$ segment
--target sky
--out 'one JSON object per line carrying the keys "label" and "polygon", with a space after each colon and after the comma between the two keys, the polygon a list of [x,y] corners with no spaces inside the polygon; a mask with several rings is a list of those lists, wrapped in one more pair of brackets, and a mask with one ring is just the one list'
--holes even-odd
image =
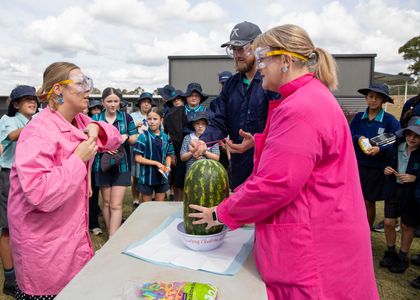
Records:
{"label": "sky", "polygon": [[85,74],[93,78],[94,86],[102,90],[109,86],[130,90],[140,86],[147,91],[152,91],[168,83],[168,55],[215,55],[226,54],[220,45],[228,40],[230,32],[236,23],[249,21],[259,25],[262,31],[287,23],[300,25],[308,32],[316,47],[323,48],[334,54],[357,54],[376,53],[375,71],[395,74],[407,71],[408,61],[404,61],[397,49],[411,38],[420,34],[420,0],[363,0],[357,1],[297,0],[211,0],[207,1],[189,0],[75,0],[69,1],[53,0],[1,0],[0,8],[0,95],[8,95],[18,83],[41,87],[43,70],[54,61],[68,61],[77,64]]}

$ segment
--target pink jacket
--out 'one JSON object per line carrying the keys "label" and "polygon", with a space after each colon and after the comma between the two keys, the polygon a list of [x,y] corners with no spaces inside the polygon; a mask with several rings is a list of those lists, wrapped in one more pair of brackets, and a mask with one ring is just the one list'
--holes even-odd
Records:
{"label": "pink jacket", "polygon": [[[26,126],[20,135],[10,176],[10,190],[8,204],[8,215],[13,256],[18,285],[24,293],[32,295],[54,295],[59,293],[64,287],[81,269],[93,255],[93,249],[88,230],[88,172],[90,172],[91,162],[85,163],[73,153],[80,142],[88,138],[82,131],[93,120],[82,114],[78,114],[75,118],[74,126],[66,121],[59,113],[46,108]],[[105,138],[97,140],[100,150],[115,150],[120,144],[121,136],[114,126],[101,122],[97,122],[105,134]]]}
{"label": "pink jacket", "polygon": [[379,299],[374,275],[370,235],[349,126],[335,98],[323,84],[311,74],[307,74],[280,87],[279,91],[284,99],[271,102],[265,133],[255,135],[254,171],[244,184],[230,197],[224,200],[217,208],[218,219],[234,230],[245,223],[255,223],[255,258],[257,266],[266,285],[269,299]]}

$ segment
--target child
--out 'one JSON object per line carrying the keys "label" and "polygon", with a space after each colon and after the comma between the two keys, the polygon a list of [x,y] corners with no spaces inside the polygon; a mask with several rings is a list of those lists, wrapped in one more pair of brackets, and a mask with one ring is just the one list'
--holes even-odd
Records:
{"label": "child", "polygon": [[[414,234],[413,227],[417,223],[416,216],[415,185],[416,179],[420,170],[420,117],[413,117],[408,123],[408,127],[397,132],[397,135],[404,135],[393,145],[388,154],[388,158],[384,173],[386,176],[384,187],[385,210],[385,221],[384,219],[386,241],[388,249],[379,264],[383,267],[387,267],[392,273],[403,273],[409,266],[407,255],[413,239]],[[395,247],[396,236],[395,229],[395,225],[398,217],[401,217],[401,227],[402,231],[401,240],[401,245],[399,255],[396,254]]]}
{"label": "child", "polygon": [[135,160],[140,166],[140,173],[138,179],[137,189],[142,194],[142,202],[151,201],[153,192],[155,192],[155,201],[163,201],[165,198],[165,194],[169,188],[168,177],[170,171],[171,159],[171,155],[174,155],[174,151],[173,146],[169,140],[168,135],[161,130],[161,126],[163,119],[163,111],[157,107],[153,107],[147,114],[148,130],[142,133],[138,138],[134,148]]}
{"label": "child", "polygon": [[[147,118],[147,114],[152,107],[154,102],[152,93],[144,92],[139,95],[138,101],[136,105],[139,109],[138,111],[132,113],[131,115],[138,130],[139,134],[141,134],[148,129]],[[139,193],[137,189],[137,179],[139,176],[139,166],[134,160],[134,156],[133,149],[131,146],[131,151],[132,167],[131,174],[132,178],[131,183],[131,189],[133,200],[133,209],[136,209],[140,204],[140,200],[139,202],[140,197]]]}
{"label": "child", "polygon": [[375,201],[381,200],[382,187],[384,179],[383,168],[385,161],[385,155],[382,155],[391,145],[371,147],[365,154],[359,145],[359,140],[365,138],[369,139],[384,133],[394,133],[401,128],[397,119],[382,109],[382,105],[387,102],[393,103],[393,99],[389,95],[389,90],[386,85],[379,83],[374,83],[367,88],[358,90],[358,92],[366,96],[367,107],[366,111],[357,113],[350,125],[354,145],[358,164],[362,190],[366,206],[369,224],[371,228],[375,219],[376,211],[376,206]]}
{"label": "child", "polygon": [[0,141],[4,148],[4,152],[0,157],[0,165],[1,169],[0,178],[0,186],[1,190],[0,197],[0,226],[2,229],[0,239],[0,253],[4,271],[5,280],[4,282],[3,293],[7,295],[15,296],[16,291],[15,284],[15,277],[12,258],[12,254],[10,246],[8,217],[7,212],[9,194],[10,180],[10,172],[15,156],[16,145],[23,127],[31,120],[33,115],[37,112],[38,105],[38,101],[35,88],[25,85],[21,85],[12,90],[10,97],[10,102],[7,113],[8,118],[2,123],[0,134]]}
{"label": "child", "polygon": [[[197,159],[194,158],[192,153],[189,151],[189,147],[191,140],[198,139],[203,133],[206,129],[208,125],[209,120],[208,119],[208,114],[205,112],[197,112],[192,120],[189,121],[187,125],[189,128],[194,129],[194,132],[185,136],[183,141],[180,155],[182,161],[186,162],[187,172],[192,165]],[[220,154],[219,147],[216,143],[215,145],[209,148],[204,154],[202,158],[212,159],[218,161]]]}
{"label": "child", "polygon": [[[195,114],[198,112],[202,112],[206,111],[206,107],[200,104],[205,101],[208,97],[209,96],[202,92],[202,88],[200,84],[198,83],[191,83],[187,85],[187,90],[183,95],[186,99],[187,103],[185,106],[185,112],[187,117],[187,121],[193,119]],[[183,129],[185,135],[190,133],[194,131],[187,127]]]}

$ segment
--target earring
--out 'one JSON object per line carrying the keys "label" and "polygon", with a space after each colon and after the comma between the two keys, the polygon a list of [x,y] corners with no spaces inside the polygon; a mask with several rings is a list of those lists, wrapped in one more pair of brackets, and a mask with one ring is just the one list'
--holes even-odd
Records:
{"label": "earring", "polygon": [[57,99],[58,103],[58,104],[62,105],[64,102],[63,95],[61,94],[59,94]]}
{"label": "earring", "polygon": [[281,66],[281,70],[284,74],[285,73],[288,71],[288,66],[283,66],[282,68]]}

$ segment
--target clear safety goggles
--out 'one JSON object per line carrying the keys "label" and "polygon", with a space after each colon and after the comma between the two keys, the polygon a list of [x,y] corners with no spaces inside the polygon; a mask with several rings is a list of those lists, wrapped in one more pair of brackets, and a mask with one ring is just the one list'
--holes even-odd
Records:
{"label": "clear safety goggles", "polygon": [[[73,82],[74,86],[73,87],[79,92],[91,92],[93,89],[93,80],[90,78],[82,74],[78,75],[72,76],[69,79],[58,82],[56,84],[65,85],[72,84]],[[48,93],[47,98],[48,99],[50,98],[53,92],[53,86]]]}
{"label": "clear safety goggles", "polygon": [[266,67],[268,60],[274,56],[277,56],[287,54],[300,59],[306,61],[309,59],[297,53],[296,53],[284,50],[271,50],[270,47],[259,47],[255,50],[254,54],[256,58],[256,62],[259,69],[262,69]]}
{"label": "clear safety goggles", "polygon": [[252,47],[250,43],[247,44],[241,47],[229,45],[224,49],[226,49],[226,53],[229,57],[233,58],[241,56],[243,57],[247,57],[253,54]]}

